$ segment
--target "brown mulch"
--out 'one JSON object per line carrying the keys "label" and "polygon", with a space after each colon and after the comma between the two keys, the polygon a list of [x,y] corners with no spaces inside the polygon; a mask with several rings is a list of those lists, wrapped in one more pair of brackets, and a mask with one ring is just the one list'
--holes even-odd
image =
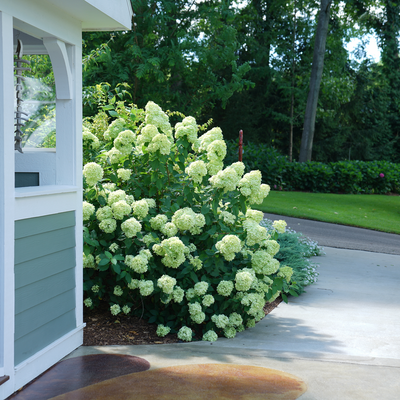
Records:
{"label": "brown mulch", "polygon": [[[84,321],[87,325],[84,329],[84,335],[83,346],[90,346],[121,345],[142,345],[176,343],[180,342],[176,334],[170,334],[163,338],[158,337],[156,333],[157,324],[151,324],[140,318],[135,316],[127,316],[123,315],[113,316],[110,312],[108,308],[103,307],[96,310],[84,309]],[[282,299],[279,297],[274,302],[266,304],[264,308],[265,315],[267,315],[281,303]]]}

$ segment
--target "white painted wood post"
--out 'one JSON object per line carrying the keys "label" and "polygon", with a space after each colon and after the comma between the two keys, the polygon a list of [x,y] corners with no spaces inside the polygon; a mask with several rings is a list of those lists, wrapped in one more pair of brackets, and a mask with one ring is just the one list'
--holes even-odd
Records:
{"label": "white painted wood post", "polygon": [[9,375],[11,379],[0,386],[0,398],[3,398],[2,394],[10,394],[10,389],[14,384],[14,310],[15,306],[14,291],[14,186],[14,104],[13,100],[14,90],[13,57],[13,17],[0,11],[0,134],[0,375]]}

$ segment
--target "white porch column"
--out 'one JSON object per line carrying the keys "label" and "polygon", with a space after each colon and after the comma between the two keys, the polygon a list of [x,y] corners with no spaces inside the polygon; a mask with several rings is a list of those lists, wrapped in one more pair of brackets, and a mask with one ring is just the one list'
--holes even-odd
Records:
{"label": "white porch column", "polygon": [[14,107],[13,38],[13,17],[0,11],[0,376],[6,375],[11,376],[9,380],[0,386],[0,398],[4,398],[13,393],[14,379],[14,200],[14,172],[15,168],[14,161]]}

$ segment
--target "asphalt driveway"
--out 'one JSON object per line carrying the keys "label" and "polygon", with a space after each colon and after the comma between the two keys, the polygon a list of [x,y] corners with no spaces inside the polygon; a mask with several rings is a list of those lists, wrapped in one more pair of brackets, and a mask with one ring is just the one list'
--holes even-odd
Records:
{"label": "asphalt driveway", "polygon": [[273,220],[282,219],[286,221],[289,227],[296,231],[302,233],[306,236],[318,242],[322,246],[327,246],[335,248],[358,250],[390,254],[400,255],[400,235],[381,232],[367,229],[352,227],[329,223],[302,219],[271,214],[264,214],[266,218]]}

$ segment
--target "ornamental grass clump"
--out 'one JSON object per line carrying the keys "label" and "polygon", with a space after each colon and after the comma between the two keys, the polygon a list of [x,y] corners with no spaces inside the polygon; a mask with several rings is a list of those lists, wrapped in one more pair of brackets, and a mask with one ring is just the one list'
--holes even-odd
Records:
{"label": "ornamental grass clump", "polygon": [[261,173],[257,171],[246,172],[244,164],[239,162],[224,166],[226,147],[220,128],[199,127],[193,117],[184,117],[172,127],[170,120],[179,118],[178,112],[168,115],[156,103],[149,102],[144,110],[119,104],[109,114],[116,118],[110,125],[104,111],[85,123],[83,220],[84,225],[84,305],[93,309],[106,301],[112,315],[134,314],[158,324],[157,333],[161,338],[170,332],[177,333],[181,340],[190,341],[194,338],[213,341],[219,336],[232,337],[247,327],[251,327],[264,316],[263,309],[265,303],[276,298],[285,287],[286,292],[297,287],[291,279],[291,268],[280,264],[275,257],[280,248],[276,240],[279,231],[284,230],[284,223],[280,220],[270,230],[260,225],[264,214],[251,209],[251,205],[261,203],[269,192],[269,186],[261,183]]}

